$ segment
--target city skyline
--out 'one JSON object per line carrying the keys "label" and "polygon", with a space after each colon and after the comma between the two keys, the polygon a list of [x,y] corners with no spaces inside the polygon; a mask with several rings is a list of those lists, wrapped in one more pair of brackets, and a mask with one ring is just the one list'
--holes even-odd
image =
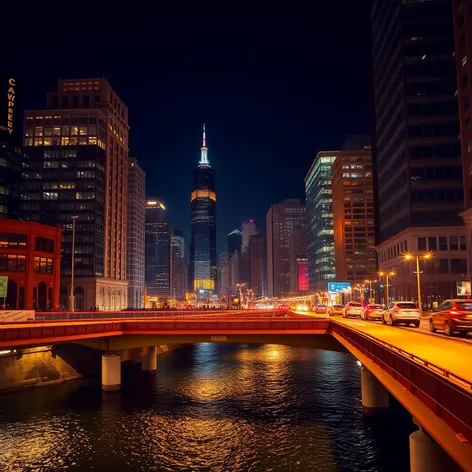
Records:
{"label": "city skyline", "polygon": [[[99,43],[97,56],[82,58],[79,45],[59,44],[57,52],[62,58],[60,64],[54,62],[44,70],[36,57],[26,64],[20,44],[14,43],[9,72],[17,78],[18,109],[43,109],[45,92],[54,89],[58,78],[106,77],[130,111],[130,155],[136,157],[147,176],[147,196],[154,196],[166,203],[170,226],[183,229],[187,242],[190,234],[188,195],[190,173],[199,154],[201,127],[205,122],[211,139],[211,163],[218,173],[220,214],[218,222],[217,253],[224,252],[227,235],[243,221],[252,218],[261,226],[270,205],[288,198],[304,199],[303,179],[318,151],[340,148],[345,135],[369,133],[370,22],[369,5],[356,5],[346,1],[343,16],[338,18],[336,5],[315,6],[326,15],[332,15],[339,24],[336,34],[320,15],[309,20],[301,11],[274,11],[274,27],[265,24],[263,10],[253,12],[254,19],[220,17],[216,11],[198,11],[189,22],[174,14],[158,28],[151,27],[146,48],[137,47],[139,43],[131,33],[124,44],[120,39],[112,50]],[[139,23],[129,19],[129,30],[138,32],[146,30],[140,17]],[[67,22],[67,33],[83,26]],[[344,70],[356,70],[346,83]],[[199,25],[209,21],[214,27],[201,29]],[[30,74],[36,67],[42,74]],[[38,26],[32,25],[26,35]],[[340,62],[338,52],[344,52]]]}

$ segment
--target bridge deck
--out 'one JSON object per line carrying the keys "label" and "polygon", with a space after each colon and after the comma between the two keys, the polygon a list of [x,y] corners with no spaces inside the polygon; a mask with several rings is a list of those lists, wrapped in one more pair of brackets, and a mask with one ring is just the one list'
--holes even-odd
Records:
{"label": "bridge deck", "polygon": [[442,336],[431,336],[427,333],[414,330],[401,329],[376,323],[366,322],[359,320],[348,320],[340,318],[335,318],[331,320],[355,329],[375,338],[379,341],[384,342],[400,350],[405,354],[413,354],[418,361],[425,361],[466,380],[472,384],[472,364],[469,360],[472,359],[472,343],[457,342],[453,339]]}

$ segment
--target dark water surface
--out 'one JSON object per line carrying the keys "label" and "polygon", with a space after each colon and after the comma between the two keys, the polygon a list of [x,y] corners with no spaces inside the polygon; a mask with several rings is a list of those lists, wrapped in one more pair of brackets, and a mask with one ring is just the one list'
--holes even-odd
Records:
{"label": "dark water surface", "polygon": [[122,392],[103,393],[98,379],[90,379],[0,395],[0,471],[113,471],[322,471],[409,471],[408,434],[415,429],[407,412],[398,403],[393,403],[388,418],[363,418],[360,402],[360,372],[355,360],[350,354],[275,345],[238,345],[209,343],[186,347],[160,356],[157,376],[144,376],[136,364],[124,368]]}

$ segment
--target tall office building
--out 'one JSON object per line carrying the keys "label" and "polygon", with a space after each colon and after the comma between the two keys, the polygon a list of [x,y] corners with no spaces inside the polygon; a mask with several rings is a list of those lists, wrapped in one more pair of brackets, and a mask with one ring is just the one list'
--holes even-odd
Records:
{"label": "tall office building", "polygon": [[327,290],[327,283],[335,280],[335,266],[333,226],[331,166],[338,155],[338,151],[324,151],[317,154],[312,165],[305,178],[306,209],[307,217],[307,250],[309,286],[310,290],[322,291]]}
{"label": "tall office building", "polygon": [[249,240],[251,235],[253,235],[257,234],[257,227],[255,221],[252,219],[249,220],[242,223],[242,236],[241,253],[245,253],[246,252],[249,245]]}
{"label": "tall office building", "polygon": [[375,246],[375,237],[372,162],[370,140],[370,136],[360,136],[354,137],[348,136],[332,166],[332,191],[334,231],[335,268],[336,280],[362,283],[367,279],[374,280],[377,276],[377,260]]}
{"label": "tall office building", "polygon": [[72,267],[72,216],[77,216],[74,267],[75,283],[74,294],[83,308],[98,306],[103,309],[119,309],[127,306],[126,254],[127,196],[128,146],[128,110],[105,78],[89,79],[59,79],[58,92],[48,92],[46,110],[25,111],[24,126],[24,148],[30,159],[24,167],[22,189],[25,202],[23,213],[25,218],[43,223],[63,225],[63,253],[61,263],[61,299],[69,299],[69,290]]}
{"label": "tall office building", "polygon": [[21,175],[23,162],[27,164],[28,159],[21,149],[10,141],[7,136],[0,136],[0,218],[20,219],[21,215],[21,197],[20,193],[21,185]]}
{"label": "tall office building", "polygon": [[306,213],[305,206],[297,199],[287,199],[278,204],[272,205],[266,216],[267,271],[268,297],[283,297],[292,294],[294,285],[293,278],[296,273],[297,258],[306,258],[307,249],[306,244]]}
{"label": "tall office building", "polygon": [[142,308],[145,290],[145,174],[135,158],[130,157],[128,165],[128,203],[127,210],[128,214],[127,223],[127,259],[126,270],[128,282],[128,306],[135,308]]}
{"label": "tall office building", "polygon": [[462,160],[464,190],[465,204],[465,211],[461,214],[467,227],[466,234],[469,260],[468,275],[470,281],[472,277],[472,168],[472,116],[470,107],[470,103],[472,96],[472,17],[470,14],[472,7],[472,0],[453,0],[453,13],[455,40],[455,52],[460,129]]}
{"label": "tall office building", "polygon": [[186,290],[187,286],[186,281],[187,276],[186,272],[185,249],[185,241],[183,231],[175,229],[172,232],[171,242],[172,240],[172,296],[180,300],[185,298]]}
{"label": "tall office building", "polygon": [[216,204],[215,181],[215,171],[210,165],[207,153],[205,129],[205,124],[203,130],[203,141],[201,149],[201,156],[198,166],[194,171],[191,198],[191,223],[189,269],[189,289],[197,293],[198,298],[205,299],[212,295],[216,288],[217,267],[216,248]]}
{"label": "tall office building", "polygon": [[218,286],[220,297],[220,299],[224,297],[227,298],[228,294],[231,289],[230,276],[230,262],[229,257],[227,252],[223,252],[225,253],[220,254],[219,265],[219,275]]}
{"label": "tall office building", "polygon": [[228,235],[227,242],[228,250],[228,254],[230,258],[236,250],[240,252],[241,252],[242,242],[242,232],[236,229],[229,233]]}
{"label": "tall office building", "polygon": [[429,303],[438,297],[453,296],[456,292],[456,283],[467,276],[466,250],[460,253],[455,244],[441,244],[438,237],[455,240],[466,234],[460,214],[464,207],[464,199],[458,113],[456,70],[454,56],[454,40],[451,1],[437,0],[429,2],[406,2],[399,0],[375,0],[372,10],[373,69],[375,108],[375,126],[374,167],[376,171],[379,224],[379,264],[382,269],[398,268],[399,276],[392,281],[392,294],[398,297],[415,297],[416,277],[413,268],[404,262],[403,252],[409,251],[421,254],[425,251],[435,251],[434,261],[425,264],[422,286],[423,302]]}
{"label": "tall office building", "polygon": [[265,232],[261,230],[258,233],[250,235],[247,251],[248,273],[248,288],[252,290],[255,297],[261,297],[263,294],[264,258],[265,236]]}

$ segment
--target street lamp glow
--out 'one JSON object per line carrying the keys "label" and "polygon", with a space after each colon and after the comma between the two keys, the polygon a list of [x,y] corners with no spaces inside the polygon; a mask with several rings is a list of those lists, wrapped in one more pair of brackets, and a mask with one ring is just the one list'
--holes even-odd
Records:
{"label": "street lamp glow", "polygon": [[386,279],[386,295],[387,305],[388,305],[390,301],[389,294],[389,278],[394,277],[397,275],[397,274],[395,270],[391,270],[387,271],[379,271],[378,274],[381,277],[385,277]]}
{"label": "street lamp glow", "polygon": [[420,259],[430,260],[433,256],[431,252],[427,252],[420,255],[416,255],[408,253],[404,254],[404,259],[407,261],[416,260],[416,270],[417,280],[418,305],[421,312],[422,311],[421,290],[421,284],[420,275],[423,271],[420,271],[420,265],[419,263]]}

